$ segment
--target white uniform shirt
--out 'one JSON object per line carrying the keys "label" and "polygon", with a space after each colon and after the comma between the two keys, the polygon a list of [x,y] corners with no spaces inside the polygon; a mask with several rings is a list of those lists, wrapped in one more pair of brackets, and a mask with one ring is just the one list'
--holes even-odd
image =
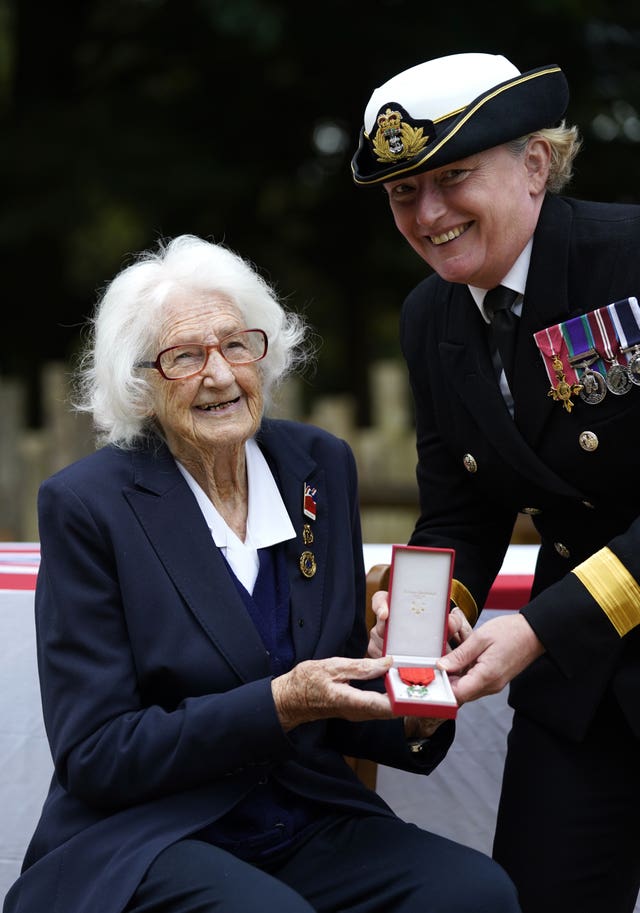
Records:
{"label": "white uniform shirt", "polygon": [[[531,238],[515,263],[499,284],[519,292],[512,306],[512,310],[519,318],[522,314],[523,299],[529,267],[533,242]],[[468,286],[470,292],[476,303],[485,322],[490,323],[484,308],[484,300],[488,290],[472,286]],[[511,414],[513,417],[513,399],[503,370],[500,377],[500,389]]]}
{"label": "white uniform shirt", "polygon": [[294,538],[295,532],[274,478],[265,458],[254,439],[249,439],[245,446],[248,486],[248,511],[246,537],[243,543],[229,526],[200,486],[180,462],[176,461],[178,467],[194,495],[208,525],[215,543],[220,549],[237,577],[249,593],[253,592],[259,569],[258,549],[267,547]]}

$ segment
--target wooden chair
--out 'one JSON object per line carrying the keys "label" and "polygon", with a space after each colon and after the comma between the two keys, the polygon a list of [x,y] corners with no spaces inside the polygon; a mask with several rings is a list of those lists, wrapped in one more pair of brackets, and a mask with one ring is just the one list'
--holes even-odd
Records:
{"label": "wooden chair", "polygon": [[[389,573],[390,567],[386,564],[379,564],[371,567],[366,576],[366,618],[368,631],[372,628],[375,622],[375,616],[371,606],[373,594],[377,591],[388,589]],[[347,758],[350,765],[367,787],[376,790],[377,765],[374,761],[354,758]]]}

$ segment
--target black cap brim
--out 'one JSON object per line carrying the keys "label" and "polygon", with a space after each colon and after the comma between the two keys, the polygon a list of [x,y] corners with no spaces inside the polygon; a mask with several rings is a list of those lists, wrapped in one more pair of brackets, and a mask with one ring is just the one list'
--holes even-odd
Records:
{"label": "black cap brim", "polygon": [[435,122],[412,119],[397,100],[392,99],[380,108],[380,112],[400,113],[403,127],[421,139],[415,142],[418,152],[410,145],[397,153],[392,151],[378,126],[369,137],[362,127],[358,148],[351,162],[354,182],[364,185],[396,180],[405,176],[435,169],[543,128],[557,125],[565,114],[569,99],[569,89],[564,73],[557,65],[548,65],[518,75],[487,90],[460,111]]}

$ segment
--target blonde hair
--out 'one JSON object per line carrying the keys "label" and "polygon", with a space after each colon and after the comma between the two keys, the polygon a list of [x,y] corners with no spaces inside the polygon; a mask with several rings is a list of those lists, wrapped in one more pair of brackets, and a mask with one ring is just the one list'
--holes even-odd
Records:
{"label": "blonde hair", "polygon": [[549,143],[551,151],[551,156],[547,186],[548,192],[559,193],[569,184],[573,175],[573,163],[582,145],[577,126],[567,126],[563,120],[559,126],[540,129],[510,142],[506,144],[516,155],[522,153],[532,138],[541,137]]}

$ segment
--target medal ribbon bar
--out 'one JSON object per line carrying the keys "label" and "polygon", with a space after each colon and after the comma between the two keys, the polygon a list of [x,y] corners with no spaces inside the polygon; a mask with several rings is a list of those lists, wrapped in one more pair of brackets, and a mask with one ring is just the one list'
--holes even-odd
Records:
{"label": "medal ribbon bar", "polygon": [[635,296],[608,305],[608,309],[623,351],[628,350],[640,345],[640,307]]}
{"label": "medal ribbon bar", "polygon": [[562,364],[566,379],[569,384],[575,383],[578,379],[575,371],[566,358],[567,346],[561,330],[561,325],[556,325],[534,333],[534,339],[543,359],[549,380],[552,386],[557,383],[557,371],[554,367],[554,359],[559,359]]}
{"label": "medal ribbon bar", "polygon": [[617,361],[617,356],[620,346],[610,314],[607,305],[594,311],[588,312],[586,316],[591,330],[594,342],[594,347],[602,359],[609,363],[610,365]]}
{"label": "medal ribbon bar", "polygon": [[562,332],[569,351],[571,364],[586,367],[596,363],[596,370],[605,374],[606,368],[603,362],[599,359],[590,327],[585,314],[567,321],[561,325]]}

